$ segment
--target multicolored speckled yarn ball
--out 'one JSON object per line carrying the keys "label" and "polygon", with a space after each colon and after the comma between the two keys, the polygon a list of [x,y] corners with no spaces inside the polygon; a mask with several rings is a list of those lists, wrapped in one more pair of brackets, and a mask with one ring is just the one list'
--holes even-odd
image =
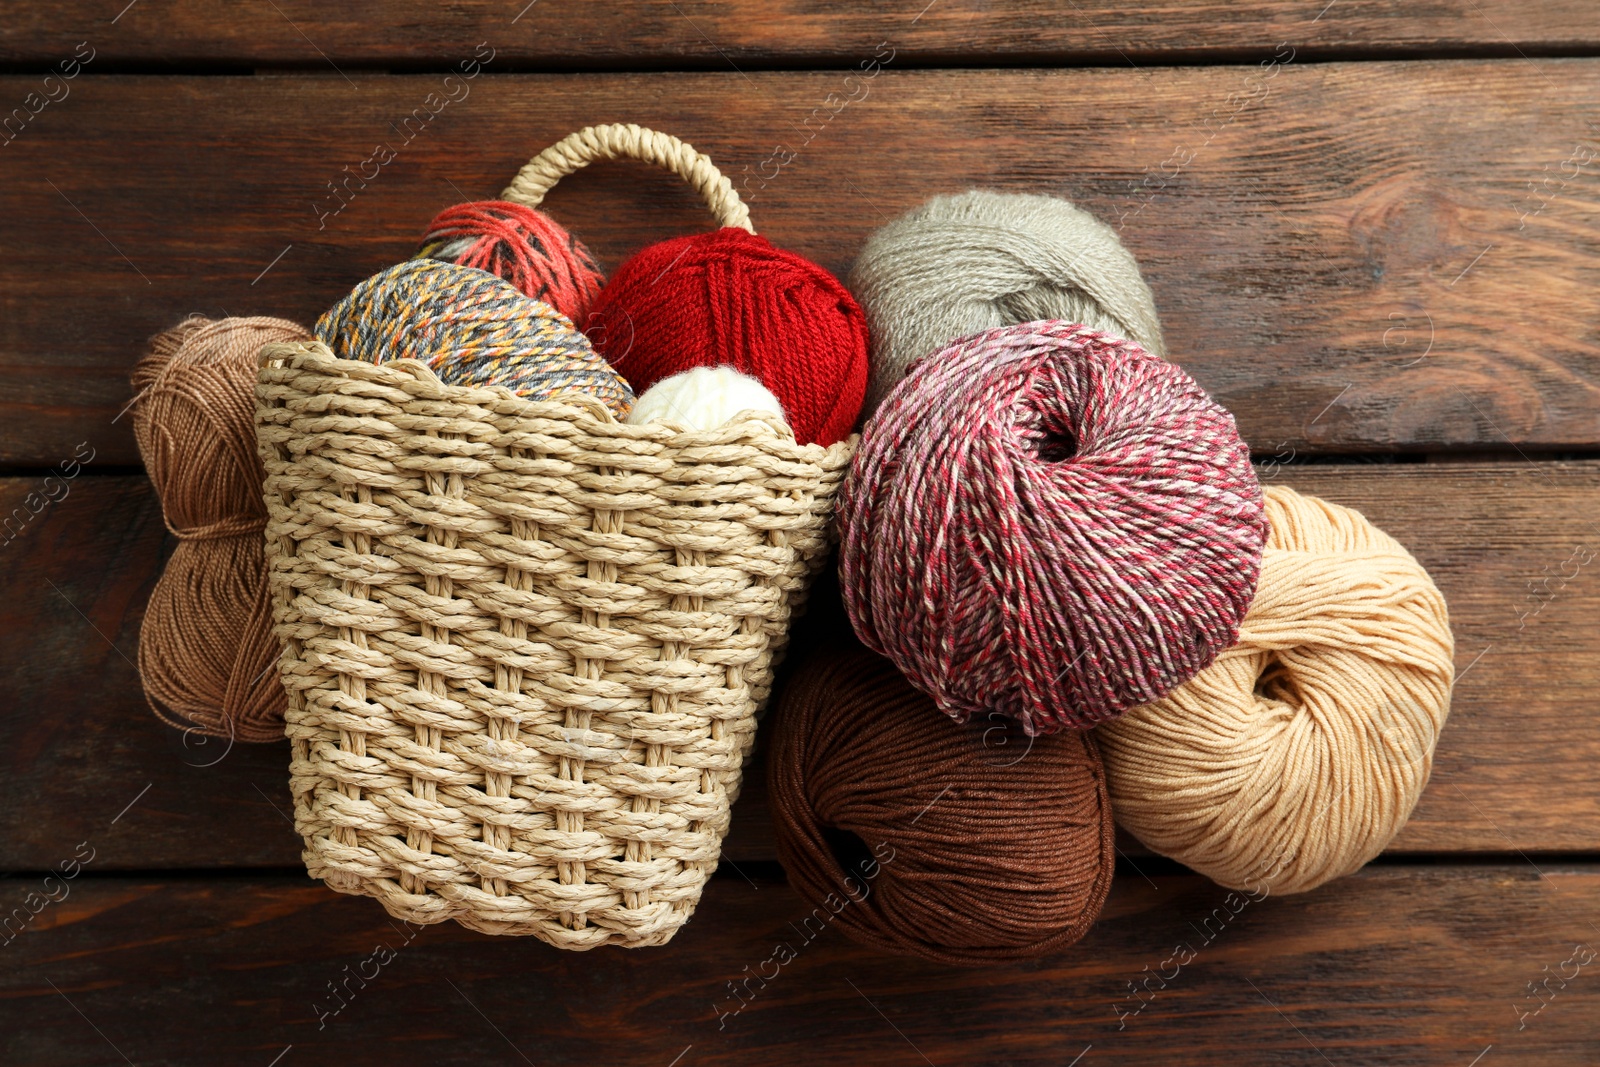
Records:
{"label": "multicolored speckled yarn ball", "polygon": [[566,317],[547,304],[528,298],[505,280],[481,270],[433,260],[411,260],[386,269],[360,283],[317,321],[314,333],[339,357],[377,363],[408,357],[425,363],[447,383],[465,386],[500,385],[529,400],[551,399],[563,393],[586,393],[603,401],[620,420],[626,417],[633,403],[632,390]]}

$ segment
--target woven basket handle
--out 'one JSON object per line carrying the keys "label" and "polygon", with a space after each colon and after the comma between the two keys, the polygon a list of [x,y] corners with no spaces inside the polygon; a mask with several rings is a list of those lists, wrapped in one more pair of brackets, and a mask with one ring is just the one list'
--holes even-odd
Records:
{"label": "woven basket handle", "polygon": [[559,179],[593,162],[602,159],[632,158],[661,166],[688,182],[697,191],[722,227],[736,227],[754,233],[747,209],[730,182],[705,155],[674,136],[632,124],[606,124],[587,128],[571,134],[544,150],[526,164],[501,195],[502,199],[536,208]]}

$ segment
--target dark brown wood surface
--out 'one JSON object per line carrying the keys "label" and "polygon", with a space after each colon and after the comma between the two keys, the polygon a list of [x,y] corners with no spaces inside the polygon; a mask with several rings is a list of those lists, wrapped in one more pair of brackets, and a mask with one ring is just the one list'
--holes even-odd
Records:
{"label": "dark brown wood surface", "polygon": [[[1600,539],[1600,462],[1489,464],[1263,465],[1261,477],[1361,509],[1410,548],[1434,576],[1450,603],[1460,677],[1431,785],[1394,849],[1404,853],[1571,852],[1596,848],[1600,803],[1600,717],[1587,713],[1600,686],[1600,628],[1593,623]],[[61,836],[83,836],[140,796],[101,855],[103,869],[295,865],[300,845],[288,821],[285,745],[235,745],[184,735],[157,722],[144,704],[134,664],[142,607],[161,564],[163,529],[153,493],[142,476],[81,476],[0,551],[0,631],[9,635],[10,649],[0,667],[0,689],[10,697],[0,720],[0,771],[18,802],[0,807],[0,868],[38,869],[50,865]],[[725,853],[734,863],[775,859],[759,763],[752,771]],[[826,591],[796,632],[800,643],[848,622]],[[38,479],[0,479],[0,506],[10,513],[43,483]]]}
{"label": "dark brown wood surface", "polygon": [[[7,211],[0,215],[0,375],[0,462],[46,467],[88,439],[106,463],[138,463],[126,422],[115,423],[142,340],[190,312],[284,315],[307,323],[364,276],[407,255],[431,215],[456,199],[496,194],[528,155],[587,122],[627,119],[675,131],[711,154],[751,198],[756,224],[773,238],[844,273],[869,230],[932,195],[975,185],[1060,192],[1118,224],[1153,285],[1174,356],[1234,412],[1257,454],[1589,449],[1600,439],[1595,250],[1600,60],[1544,60],[1306,64],[1161,70],[894,71],[848,85],[839,72],[477,77],[407,142],[396,124],[445,87],[442,76],[78,77],[69,97],[42,110],[0,153]],[[612,266],[647,240],[708,225],[703,211],[674,179],[615,163],[563,182],[548,204]],[[381,142],[397,153],[369,182],[354,177]],[[0,100],[25,97],[38,77],[0,78]]]}
{"label": "dark brown wood surface", "polygon": [[[83,876],[47,887],[55,896],[8,945],[0,980],[0,1017],[30,1024],[0,1029],[7,1064],[266,1064],[595,1065],[813,1064],[950,1065],[1238,1064],[1571,1065],[1600,1061],[1600,867],[1519,863],[1508,866],[1375,867],[1309,895],[1249,900],[1193,876],[1120,877],[1100,921],[1081,943],[1047,960],[963,969],[892,957],[853,944],[833,928],[798,932],[810,909],[782,882],[716,877],[691,923],[666,948],[563,953],[527,939],[491,938],[448,925],[411,929],[387,918],[377,904],[290,879],[140,880]],[[0,903],[14,908],[45,887],[38,877],[0,885]],[[94,830],[88,849],[110,843],[115,827]],[[62,840],[66,860],[81,842]]]}
{"label": "dark brown wood surface", "polygon": [[[1600,585],[1600,116],[1600,7],[1588,0],[1171,0],[1163,5],[1005,0],[581,3],[577,0],[223,4],[213,0],[41,0],[0,12],[0,552],[0,1064],[38,1065],[761,1064],[1584,1065],[1600,1064]],[[408,254],[426,220],[449,203],[496,194],[526,157],[573,128],[630,120],[673,131],[711,154],[747,197],[761,231],[843,275],[871,229],[932,195],[976,185],[1064,194],[1116,225],[1152,283],[1174,357],[1236,413],[1265,480],[1358,507],[1413,549],[1447,594],[1457,641],[1458,686],[1430,785],[1409,826],[1374,866],[1308,895],[1248,903],[1125,840],[1106,913],[1081,944],[1048,959],[964,971],[878,954],[830,930],[807,942],[802,904],[775,861],[758,751],[718,870],[694,919],[665,949],[571,953],[446,926],[407,930],[370,901],[339,896],[302,876],[285,781],[286,747],[206,741],[159,724],[144,704],[135,667],[142,610],[170,542],[121,411],[143,339],[187,314],[281,314],[307,323],[360,278]],[[548,205],[613,267],[645,242],[709,225],[692,196],[666,176],[609,163],[561,184]],[[848,624],[825,582],[795,643]],[[395,152],[374,178],[352,178],[381,143]],[[798,956],[774,973],[774,950],[786,941]],[[1195,956],[1171,972],[1180,942]]]}
{"label": "dark brown wood surface", "polygon": [[887,39],[908,62],[978,65],[1009,62],[1093,61],[1113,66],[1234,56],[1289,40],[1316,54],[1522,54],[1582,49],[1600,43],[1600,11],[1584,0],[1440,0],[1396,5],[1377,0],[1248,0],[1171,0],[1158,6],[1094,0],[1061,4],[1040,0],[902,0],[881,5],[830,0],[654,0],[644,3],[531,0],[327,4],[306,0],[241,5],[219,0],[49,0],[9,14],[0,33],[0,60],[52,62],[87,38],[109,60],[171,66],[184,63],[283,64],[327,71],[350,65],[400,66],[452,62],[486,39],[509,59],[543,69],[660,66],[731,70],[741,66],[793,63],[850,65]]}

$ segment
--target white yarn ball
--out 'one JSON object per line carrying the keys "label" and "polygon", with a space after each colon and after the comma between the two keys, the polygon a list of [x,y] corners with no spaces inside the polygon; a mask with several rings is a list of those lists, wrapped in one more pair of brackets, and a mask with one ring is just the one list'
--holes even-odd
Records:
{"label": "white yarn ball", "polygon": [[626,422],[637,426],[651,421],[672,421],[703,430],[719,428],[745,410],[769,411],[784,416],[779,400],[756,379],[728,366],[702,366],[662,379],[638,397]]}

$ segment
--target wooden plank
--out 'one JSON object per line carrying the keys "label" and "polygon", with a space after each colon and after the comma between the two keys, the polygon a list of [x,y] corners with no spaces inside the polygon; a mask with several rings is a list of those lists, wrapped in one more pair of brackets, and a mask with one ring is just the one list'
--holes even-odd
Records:
{"label": "wooden plank", "polygon": [[[816,919],[802,932],[809,910],[783,883],[715,878],[692,922],[665,948],[566,954],[528,939],[486,937],[454,926],[403,928],[373,902],[282,879],[162,881],[83,877],[48,887],[62,902],[45,905],[9,944],[0,984],[0,1031],[10,1064],[352,1064],[708,1064],[1131,1064],[1444,1064],[1593,1065],[1600,1057],[1599,867],[1585,864],[1537,872],[1521,861],[1507,866],[1378,867],[1305,896],[1257,899],[1229,894],[1193,876],[1119,877],[1101,920],[1079,944],[1047,960],[954,968],[879,954]],[[43,884],[36,877],[7,884],[5,906],[18,907]]]}
{"label": "wooden plank", "polygon": [[[1374,465],[1358,469],[1329,466],[1262,468],[1262,476],[1358,509],[1412,550],[1446,595],[1455,637],[1457,682],[1429,787],[1394,849],[1404,851],[1493,851],[1535,841],[1535,850],[1592,849],[1599,843],[1600,791],[1592,768],[1600,747],[1600,723],[1579,725],[1600,681],[1600,634],[1594,626],[1600,595],[1600,491],[1600,463],[1483,465]],[[1537,796],[1576,786],[1581,793],[1563,816]]]}
{"label": "wooden plank", "polygon": [[[0,869],[39,869],[52,864],[63,840],[104,839],[98,863],[105,869],[298,866],[299,842],[288,822],[285,745],[196,745],[154,719],[143,702],[133,663],[142,608],[161,559],[162,526],[149,484],[134,476],[78,477],[62,500],[45,508],[0,549],[0,630],[10,642],[0,670],[0,773],[12,802],[0,807]],[[1460,678],[1430,786],[1394,849],[1406,853],[1593,851],[1600,810],[1600,719],[1586,712],[1600,683],[1600,633],[1594,625],[1600,552],[1600,463],[1584,463],[1263,467],[1262,475],[1361,509],[1415,552],[1443,588],[1451,608]],[[736,863],[775,859],[759,762],[749,773],[725,854]],[[794,638],[801,645],[848,624],[825,580]],[[0,515],[12,514],[42,482],[4,478],[0,483]]]}
{"label": "wooden plank", "polygon": [[851,65],[887,39],[901,62],[1102,62],[1109,65],[1186,60],[1272,48],[1285,39],[1311,54],[1437,54],[1454,50],[1507,55],[1592,48],[1600,42],[1600,16],[1584,0],[1440,0],[1424,5],[1349,0],[1328,4],[1267,0],[1221,5],[1205,0],[1175,0],[1157,8],[1090,0],[1065,7],[1040,0],[1006,0],[978,5],[958,0],[919,0],[889,5],[743,0],[648,5],[547,0],[532,4],[461,0],[444,7],[419,0],[384,5],[381,18],[366,9],[288,0],[258,8],[212,2],[124,5],[126,0],[79,4],[48,0],[15,12],[0,33],[0,61],[51,62],[87,38],[109,62],[332,65],[451,62],[486,39],[508,60],[557,69],[626,65],[720,68],[792,63]]}
{"label": "wooden plank", "polygon": [[[0,464],[53,465],[87,438],[107,463],[137,463],[125,420],[114,425],[142,339],[191,312],[276,313],[308,322],[363,276],[407,255],[430,216],[454,199],[495,194],[530,153],[588,122],[626,118],[677,132],[711,154],[752,199],[756,223],[775,240],[844,272],[869,230],[932,195],[975,185],[1060,192],[1118,224],[1152,281],[1174,355],[1234,411],[1258,454],[1589,448],[1600,442],[1594,315],[1600,260],[1595,253],[1598,60],[1309,64],[1272,66],[1062,71],[894,71],[848,84],[839,72],[495,77],[446,84],[441,76],[78,78],[69,98],[44,108],[0,152],[8,209],[0,217],[0,375]],[[645,241],[707,225],[703,212],[675,181],[615,163],[562,183],[549,205],[612,266]],[[0,78],[0,100],[22,100],[40,81],[35,76]],[[396,152],[387,166],[371,162],[380,143]]]}
{"label": "wooden plank", "polygon": [[[298,840],[288,819],[287,744],[234,746],[177,731],[158,722],[144,701],[136,669],[139,623],[159,567],[165,530],[154,493],[142,477],[82,475],[58,488],[39,478],[0,481],[0,512],[13,539],[0,548],[0,630],[11,644],[0,668],[0,727],[14,800],[0,817],[6,844],[0,869],[49,867],[65,842],[116,833],[96,861],[109,867],[298,865]],[[53,496],[19,528],[17,519]]]}

